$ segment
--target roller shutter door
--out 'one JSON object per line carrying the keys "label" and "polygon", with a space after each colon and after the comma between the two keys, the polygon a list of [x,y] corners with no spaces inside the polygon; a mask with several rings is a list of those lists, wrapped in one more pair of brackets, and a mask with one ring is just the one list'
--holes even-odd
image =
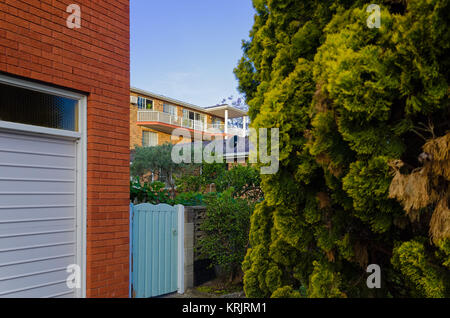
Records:
{"label": "roller shutter door", "polygon": [[66,270],[68,265],[76,264],[77,254],[77,190],[77,152],[76,141],[35,135],[0,131],[0,297],[74,297],[76,292],[67,287],[66,280],[69,274]]}

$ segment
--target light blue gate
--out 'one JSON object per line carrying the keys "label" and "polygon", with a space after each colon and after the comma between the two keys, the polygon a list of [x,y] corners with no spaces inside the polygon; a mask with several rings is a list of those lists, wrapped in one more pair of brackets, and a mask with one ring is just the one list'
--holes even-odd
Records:
{"label": "light blue gate", "polygon": [[166,204],[155,205],[147,204],[139,204],[141,205],[131,206],[132,220],[132,275],[131,273],[132,296],[139,298],[146,298],[158,296],[176,292],[179,286],[179,273],[180,249],[179,239],[178,226],[181,210],[178,205],[174,207]]}

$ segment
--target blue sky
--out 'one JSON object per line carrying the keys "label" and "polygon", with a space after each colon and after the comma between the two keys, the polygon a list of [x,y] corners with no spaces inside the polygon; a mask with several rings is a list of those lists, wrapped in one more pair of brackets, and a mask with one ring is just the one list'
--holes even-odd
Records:
{"label": "blue sky", "polygon": [[201,106],[210,106],[219,103],[222,99],[231,95],[238,96],[236,88],[238,84],[233,73],[234,69],[242,55],[241,40],[249,38],[249,32],[253,24],[254,10],[250,0],[131,0],[131,85],[139,88]]}

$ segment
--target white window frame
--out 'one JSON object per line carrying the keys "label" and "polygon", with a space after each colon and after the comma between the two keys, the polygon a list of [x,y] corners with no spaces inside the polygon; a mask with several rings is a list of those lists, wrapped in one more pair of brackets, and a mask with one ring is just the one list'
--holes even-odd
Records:
{"label": "white window frame", "polygon": [[77,239],[76,262],[81,268],[81,288],[75,291],[76,298],[86,298],[86,248],[87,208],[87,96],[66,90],[11,77],[0,74],[0,83],[25,89],[54,95],[66,98],[74,99],[78,101],[78,131],[70,131],[59,129],[43,127],[12,122],[0,121],[0,130],[14,131],[26,133],[57,137],[76,141],[77,161],[77,191],[76,232]]}
{"label": "white window frame", "polygon": [[[183,109],[183,119],[188,119],[196,121],[204,121],[204,120],[206,116],[205,114],[192,110],[188,109],[184,108],[186,109]],[[190,119],[190,113],[193,113],[194,115],[194,119]],[[200,119],[196,119],[197,115],[199,118]]]}
{"label": "white window frame", "polygon": [[[137,104],[139,110],[153,110],[154,108],[154,100],[152,99],[140,96],[137,96],[138,99]],[[148,101],[150,100],[152,103],[152,109],[148,109],[146,108],[147,104],[147,100]],[[143,99],[145,108],[140,108],[139,101],[139,99]]]}

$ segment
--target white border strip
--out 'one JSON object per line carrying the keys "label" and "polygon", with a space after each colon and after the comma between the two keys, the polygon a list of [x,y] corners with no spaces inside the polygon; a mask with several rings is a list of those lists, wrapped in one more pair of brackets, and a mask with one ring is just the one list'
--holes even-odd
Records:
{"label": "white border strip", "polygon": [[77,141],[77,191],[79,194],[77,197],[77,262],[81,268],[81,290],[77,290],[77,297],[86,298],[87,282],[87,269],[86,265],[87,249],[87,97],[85,96],[79,100],[78,106],[79,112],[79,128],[81,132],[81,136]]}
{"label": "white border strip", "polygon": [[[27,132],[35,134],[49,135],[57,137],[64,137],[74,139],[80,139],[83,135],[81,133],[51,128],[22,124],[12,122],[0,121],[0,129],[13,130],[18,130],[23,132]],[[82,106],[82,102],[80,99],[79,105],[80,113]]]}
{"label": "white border strip", "polygon": [[184,209],[184,205],[177,205],[178,211],[178,284],[177,282],[178,287],[177,290],[179,294],[184,294],[185,290],[184,281],[184,235],[185,237],[184,228],[185,218]]}

